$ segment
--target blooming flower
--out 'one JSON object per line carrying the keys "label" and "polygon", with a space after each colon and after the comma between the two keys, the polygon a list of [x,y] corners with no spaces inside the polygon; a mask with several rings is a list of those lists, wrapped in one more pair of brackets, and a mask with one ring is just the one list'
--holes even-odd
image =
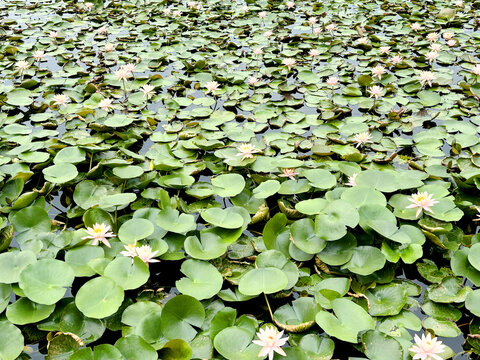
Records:
{"label": "blooming flower", "polygon": [[295,7],[295,3],[292,1],[287,1],[286,4],[287,8],[290,9]]}
{"label": "blooming flower", "polygon": [[391,50],[390,46],[381,46],[383,47],[379,47],[379,53],[382,54],[389,54]]}
{"label": "blooming flower", "polygon": [[284,65],[289,69],[287,70],[291,70],[292,66],[293,68],[296,63],[296,60],[292,58],[286,58],[282,60],[283,65]]}
{"label": "blooming flower", "polygon": [[279,177],[287,177],[292,180],[295,180],[295,176],[299,174],[294,168],[283,168],[282,170],[282,174],[279,175]]}
{"label": "blooming flower", "polygon": [[189,1],[187,4],[187,6],[191,9],[195,9],[197,5],[194,1]]}
{"label": "blooming flower", "polygon": [[172,12],[172,16],[174,17],[178,17],[182,15],[182,12],[180,10],[176,10]]}
{"label": "blooming flower", "polygon": [[369,88],[368,93],[370,93],[370,97],[375,97],[373,98],[377,99],[381,96],[383,89],[382,87],[375,85]]}
{"label": "blooming flower", "polygon": [[426,192],[417,192],[417,194],[412,194],[410,198],[408,198],[408,200],[413,203],[405,208],[408,208],[406,209],[413,208],[418,208],[415,216],[418,217],[422,209],[429,212],[433,214],[434,213],[432,209],[430,207],[438,203],[439,202],[434,199],[433,198],[433,194],[429,194]]}
{"label": "blooming flower", "polygon": [[436,79],[435,75],[432,72],[428,71],[421,71],[420,74],[420,84],[421,82],[422,86],[425,86],[426,82],[429,86],[432,86],[432,81]]}
{"label": "blooming flower", "polygon": [[313,29],[313,33],[316,35],[320,34],[322,32],[322,28],[321,27],[317,27]]}
{"label": "blooming flower", "polygon": [[432,43],[430,46],[431,51],[433,51],[437,52],[441,50],[442,46],[440,43]]}
{"label": "blooming flower", "polygon": [[245,6],[242,6],[242,11],[247,12],[249,11],[249,9],[247,5],[243,5]]}
{"label": "blooming flower", "polygon": [[259,47],[260,48],[257,48],[253,49],[253,51],[254,55],[258,56],[263,54],[263,49]]}
{"label": "blooming flower", "polygon": [[107,33],[107,27],[105,26],[100,27],[97,31],[98,31],[98,34],[102,35]]}
{"label": "blooming flower", "polygon": [[134,244],[123,245],[126,250],[120,252],[121,255],[128,257],[132,257],[132,261],[133,263],[133,258],[137,256],[137,251],[136,243],[132,243]]}
{"label": "blooming flower", "polygon": [[312,26],[318,22],[316,21],[318,21],[316,17],[309,17],[308,21]]}
{"label": "blooming flower", "polygon": [[211,82],[207,82],[206,85],[207,91],[204,93],[207,94],[211,92],[213,93],[213,92],[219,89],[220,84],[215,81],[209,81]]}
{"label": "blooming flower", "polygon": [[345,184],[348,186],[352,186],[350,187],[357,186],[356,182],[356,178],[358,175],[357,173],[353,173],[355,174],[351,174],[353,175],[348,177],[348,182]]}
{"label": "blooming flower", "polygon": [[70,102],[70,98],[67,95],[63,94],[57,94],[52,97],[52,100],[54,100],[54,105],[60,106],[64,106],[68,103]]}
{"label": "blooming flower", "polygon": [[110,232],[110,225],[104,223],[100,224],[96,223],[91,227],[87,227],[86,231],[88,235],[89,236],[82,237],[82,239],[91,239],[93,240],[91,244],[92,245],[98,245],[99,242],[104,243],[107,247],[111,247],[111,246],[107,238],[117,236]]}
{"label": "blooming flower", "polygon": [[126,81],[131,76],[131,72],[127,70],[123,65],[122,67],[115,71],[115,73],[116,79],[119,81]]}
{"label": "blooming flower", "polygon": [[29,68],[30,64],[26,61],[24,60],[20,60],[15,63],[15,67],[22,73]]}
{"label": "blooming flower", "polygon": [[358,44],[360,44],[364,45],[368,44],[369,40],[368,42],[368,38],[364,37],[362,37],[357,40]]}
{"label": "blooming flower", "polygon": [[456,41],[455,39],[452,39],[447,41],[447,45],[451,47],[455,46],[457,42]]}
{"label": "blooming flower", "polygon": [[102,99],[98,104],[98,107],[108,112],[109,110],[113,108],[112,104],[112,100],[108,98],[104,98],[106,99]]}
{"label": "blooming flower", "polygon": [[417,343],[408,349],[415,354],[413,357],[414,360],[418,359],[423,360],[442,360],[443,358],[438,355],[444,351],[445,345],[435,337],[432,338],[429,332],[426,337],[424,333],[421,338],[415,333],[415,343]]}
{"label": "blooming flower", "polygon": [[333,23],[326,25],[325,28],[328,32],[332,32],[336,29],[337,25],[334,23]]}
{"label": "blooming flower", "polygon": [[263,11],[259,13],[258,12],[258,16],[260,19],[264,19],[267,15],[267,12]]}
{"label": "blooming flower", "polygon": [[41,61],[45,56],[45,52],[41,50],[38,50],[34,51],[32,55],[33,55],[34,59],[37,61]]}
{"label": "blooming flower", "polygon": [[455,3],[456,6],[459,7],[463,7],[464,5],[464,4],[463,0],[456,0]]}
{"label": "blooming flower", "polygon": [[444,32],[442,35],[445,40],[449,40],[453,38],[454,34],[450,32]]}
{"label": "blooming flower", "polygon": [[240,153],[236,155],[238,156],[242,156],[242,159],[240,160],[243,160],[247,158],[253,158],[253,154],[256,153],[260,152],[259,151],[258,149],[255,149],[255,146],[251,144],[247,143],[243,143],[245,144],[240,144],[237,148],[237,149],[239,152]]}
{"label": "blooming flower", "polygon": [[49,33],[49,37],[53,39],[57,38],[58,36],[58,32],[54,31],[50,31]]}
{"label": "blooming flower", "polygon": [[380,81],[383,73],[384,74],[386,71],[386,70],[383,66],[379,65],[377,65],[372,69],[373,77],[377,76]]}
{"label": "blooming flower", "polygon": [[440,36],[439,35],[438,33],[434,32],[435,33],[431,33],[427,34],[426,39],[426,40],[430,42],[434,42],[438,40]]}
{"label": "blooming flower", "polygon": [[93,6],[93,3],[89,2],[87,2],[84,4],[85,8],[89,11],[92,10]]}
{"label": "blooming flower", "polygon": [[425,57],[431,64],[439,55],[438,52],[434,51],[431,51],[429,52],[425,55]]}
{"label": "blooming flower", "polygon": [[132,73],[136,71],[136,67],[135,64],[131,63],[124,65],[123,68],[128,71]]}
{"label": "blooming flower", "polygon": [[319,54],[320,56],[320,52],[316,49],[311,49],[309,52],[309,56],[314,57],[314,58],[318,56]]}
{"label": "blooming flower", "polygon": [[392,63],[393,64],[395,65],[401,63],[403,61],[403,57],[399,55],[396,55],[394,56],[390,59]]}
{"label": "blooming flower", "polygon": [[472,69],[472,73],[476,75],[480,75],[480,64],[476,64]]}
{"label": "blooming flower", "polygon": [[171,10],[170,8],[166,8],[162,10],[163,14],[166,16],[170,15],[171,14]]}
{"label": "blooming flower", "polygon": [[272,31],[267,31],[265,32],[264,32],[263,36],[267,38],[268,39],[273,34]]}
{"label": "blooming flower", "polygon": [[283,331],[279,332],[272,326],[272,327],[267,326],[265,329],[260,329],[257,333],[259,340],[253,340],[253,343],[257,345],[262,346],[262,348],[258,354],[258,357],[262,357],[268,354],[269,360],[272,360],[275,352],[283,356],[287,355],[281,347],[288,341],[288,336],[282,339]]}
{"label": "blooming flower", "polygon": [[367,143],[372,143],[371,138],[372,140],[372,138],[371,134],[367,131],[368,132],[364,132],[356,134],[355,134],[353,139],[356,144],[356,146],[357,148]]}
{"label": "blooming flower", "polygon": [[146,84],[140,89],[143,93],[143,97],[146,97],[147,99],[151,99],[154,94],[154,86],[153,86],[149,84]]}
{"label": "blooming flower", "polygon": [[248,84],[250,85],[254,85],[260,80],[257,77],[253,76],[251,77],[249,77],[248,80]]}
{"label": "blooming flower", "polygon": [[152,252],[152,248],[148,245],[144,245],[136,248],[136,253],[138,257],[148,265],[148,263],[160,262],[158,261],[160,260],[153,259],[158,252],[158,250]]}
{"label": "blooming flower", "polygon": [[412,30],[416,31],[416,32],[422,28],[421,24],[417,22],[413,23],[410,26]]}
{"label": "blooming flower", "polygon": [[328,85],[333,87],[337,85],[339,81],[338,77],[334,76],[330,76],[327,80],[326,82]]}
{"label": "blooming flower", "polygon": [[108,52],[113,51],[115,49],[115,45],[111,43],[107,43],[106,45],[105,43],[105,51]]}

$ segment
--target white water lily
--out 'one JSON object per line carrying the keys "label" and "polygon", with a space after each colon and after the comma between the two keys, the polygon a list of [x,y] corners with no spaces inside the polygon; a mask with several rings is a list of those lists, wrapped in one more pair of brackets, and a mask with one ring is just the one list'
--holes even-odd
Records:
{"label": "white water lily", "polygon": [[49,33],[49,37],[53,39],[57,38],[58,36],[58,32],[56,31],[50,31]]}
{"label": "white water lily", "polygon": [[109,232],[111,231],[110,225],[103,223],[100,224],[96,223],[91,227],[87,227],[86,231],[88,235],[81,239],[93,239],[91,245],[97,245],[101,243],[105,244],[107,247],[111,247],[110,242],[109,244],[108,238],[117,236],[113,232]]}
{"label": "white water lily", "polygon": [[459,7],[463,7],[464,5],[464,4],[463,0],[456,0],[455,2],[455,6]]}
{"label": "white water lily", "polygon": [[182,15],[182,11],[178,10],[176,10],[172,12],[172,16],[175,17],[180,17]]}
{"label": "white water lily", "polygon": [[258,12],[258,16],[260,19],[264,19],[267,15],[267,12],[263,11],[259,13]]}
{"label": "white water lily", "polygon": [[421,339],[416,333],[414,338],[416,344],[409,348],[410,352],[414,353],[413,360],[419,359],[422,360],[443,360],[443,357],[439,356],[445,349],[445,345],[435,337],[432,338],[431,334],[429,332],[426,337],[423,333]]}
{"label": "white water lily", "polygon": [[320,55],[320,51],[316,49],[311,49],[309,52],[309,56],[313,57],[314,58]]}
{"label": "white water lily", "polygon": [[383,47],[379,47],[379,53],[382,54],[386,54],[388,55],[391,51],[391,50],[390,46],[381,46]]}
{"label": "white water lily", "polygon": [[272,31],[265,31],[263,35],[264,37],[268,39],[269,38],[273,35]]}
{"label": "white water lily", "polygon": [[282,339],[283,331],[279,332],[272,326],[272,327],[267,326],[265,329],[261,329],[256,334],[259,340],[253,340],[252,342],[257,345],[262,346],[262,348],[258,354],[258,357],[262,357],[268,354],[268,359],[272,360],[275,352],[283,356],[287,355],[281,347],[285,345],[288,340],[288,336]]}
{"label": "white water lily", "polygon": [[70,98],[67,95],[63,94],[57,94],[53,96],[52,99],[54,101],[54,105],[61,106],[65,106],[70,102]]}
{"label": "white water lily", "polygon": [[439,35],[438,33],[434,32],[435,33],[431,33],[427,34],[426,39],[426,40],[430,42],[434,42],[438,40],[440,36]]}
{"label": "white water lily", "polygon": [[136,71],[136,67],[135,64],[131,63],[127,64],[122,66],[123,68],[131,73],[135,72]]}
{"label": "white water lily", "polygon": [[15,62],[15,66],[20,73],[22,73],[30,67],[30,65],[27,61],[23,60],[22,60]]}
{"label": "white water lily", "polygon": [[257,56],[259,56],[263,54],[263,49],[259,47],[260,48],[257,48],[253,49],[253,54]]}
{"label": "white water lily", "polygon": [[237,146],[237,150],[240,152],[236,155],[238,156],[242,156],[242,159],[240,160],[243,160],[247,158],[253,158],[253,154],[259,152],[259,150],[255,148],[255,146],[251,144],[247,143],[244,143]]}
{"label": "white water lily", "polygon": [[206,87],[207,91],[206,90],[205,94],[211,93],[210,92],[214,93],[214,91],[218,90],[218,89],[220,85],[218,82],[214,81],[211,81],[206,83]]}
{"label": "white water lily", "polygon": [[105,25],[101,27],[97,30],[98,34],[102,35],[106,34],[108,30],[107,29],[107,25],[106,27]]}
{"label": "white water lily", "polygon": [[319,20],[315,17],[309,17],[308,21],[311,26],[312,24],[312,26],[316,24],[318,21]]}
{"label": "white water lily", "polygon": [[410,26],[411,29],[417,32],[419,30],[422,28],[421,24],[417,22],[413,23]]}
{"label": "white water lily", "polygon": [[92,10],[93,6],[93,3],[89,2],[87,2],[84,4],[85,8],[89,11]]}
{"label": "white water lily", "polygon": [[480,75],[480,64],[475,64],[475,65],[472,69],[472,73],[476,75]]}
{"label": "white water lily", "polygon": [[369,42],[368,38],[364,37],[362,37],[357,40],[358,44],[365,45],[367,45]]}
{"label": "white water lily", "polygon": [[124,247],[126,250],[120,252],[120,254],[127,257],[131,257],[133,262],[134,257],[138,256],[137,255],[137,251],[136,242],[135,243],[126,245],[124,245]]}
{"label": "white water lily", "polygon": [[254,85],[259,82],[259,79],[257,77],[253,76],[252,76],[248,78],[248,84],[250,85]]}
{"label": "white water lily", "polygon": [[372,137],[371,135],[368,131],[366,132],[359,133],[354,135],[353,140],[356,144],[356,146],[357,148],[364,145],[368,143],[372,143]]}
{"label": "white water lily", "polygon": [[116,79],[119,81],[124,81],[128,80],[131,76],[131,72],[128,70],[123,66],[116,70],[115,73]]}
{"label": "white water lily", "polygon": [[445,40],[449,40],[453,38],[454,34],[450,32],[444,32],[442,35],[442,36]]}
{"label": "white water lily", "polygon": [[34,58],[36,61],[40,61],[44,59],[45,57],[45,52],[42,50],[37,50],[32,53],[32,54]]}
{"label": "white water lily", "polygon": [[162,10],[163,14],[166,16],[170,15],[171,14],[171,10],[170,8],[166,8]]}
{"label": "white water lily", "polygon": [[148,245],[144,245],[136,248],[136,253],[139,258],[145,263],[147,264],[152,263],[159,262],[159,260],[153,258],[157,255],[158,251],[159,250],[153,251],[152,252],[152,248]]}
{"label": "white water lily", "polygon": [[447,45],[451,47],[455,46],[457,43],[458,42],[454,39],[449,40],[447,41]]}
{"label": "white water lily", "polygon": [[290,9],[294,8],[295,7],[295,3],[292,1],[287,1],[286,4],[287,8]]}
{"label": "white water lily", "polygon": [[431,207],[440,202],[436,201],[433,197],[433,194],[428,194],[428,192],[417,192],[416,194],[412,194],[408,199],[412,204],[406,207],[407,209],[414,208],[418,208],[415,216],[418,217],[422,210],[429,212],[433,214],[434,213]]}
{"label": "white water lily", "polygon": [[431,64],[439,55],[438,52],[434,51],[431,51],[429,52],[425,55],[425,57]]}
{"label": "white water lily", "polygon": [[282,64],[284,65],[289,69],[287,70],[291,70],[291,68],[295,66],[296,62],[296,60],[292,58],[285,58],[284,60],[283,58]]}
{"label": "white water lily", "polygon": [[442,46],[442,44],[438,43],[432,43],[430,46],[431,51],[438,52],[441,50]]}
{"label": "white water lily", "polygon": [[320,34],[322,32],[322,28],[320,27],[316,27],[313,29],[313,33],[316,35]]}
{"label": "white water lily", "polygon": [[108,112],[109,110],[113,108],[112,104],[112,100],[108,98],[104,98],[106,99],[102,99],[98,104],[98,107]]}
{"label": "white water lily", "polygon": [[383,74],[386,73],[386,69],[382,66],[380,65],[376,65],[372,70],[373,77],[378,77],[379,80],[381,80]]}
{"label": "white water lily", "polygon": [[370,92],[370,97],[375,97],[373,98],[377,99],[382,95],[383,89],[383,88],[377,85],[373,85],[375,86],[371,86],[367,91],[369,94]]}
{"label": "white water lily", "polygon": [[106,45],[105,43],[105,52],[110,52],[114,50],[115,49],[115,45],[111,43],[107,43]]}
{"label": "white water lily", "polygon": [[147,97],[145,98],[150,99],[154,96],[154,86],[153,86],[149,84],[145,84],[141,89],[140,87],[140,91],[142,91],[143,95],[143,97]]}
{"label": "white water lily", "polygon": [[358,175],[357,173],[353,173],[355,174],[351,174],[353,175],[348,177],[348,182],[344,185],[350,186],[352,187],[357,186],[356,179],[356,178]]}
{"label": "white water lily", "polygon": [[435,74],[429,71],[421,71],[420,74],[420,82],[424,87],[426,83],[427,84],[430,86],[432,86],[432,81],[436,79]]}
{"label": "white water lily", "polygon": [[395,65],[401,63],[403,61],[403,57],[399,55],[395,55],[391,57],[390,61]]}
{"label": "white water lily", "polygon": [[333,23],[326,25],[325,28],[328,32],[333,32],[337,27],[338,26],[334,23]]}

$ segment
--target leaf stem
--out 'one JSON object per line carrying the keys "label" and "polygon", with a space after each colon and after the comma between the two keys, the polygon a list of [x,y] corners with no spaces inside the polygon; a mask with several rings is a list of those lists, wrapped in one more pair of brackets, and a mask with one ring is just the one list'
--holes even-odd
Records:
{"label": "leaf stem", "polygon": [[265,300],[270,314],[272,322],[275,322],[271,308],[266,294],[264,293],[263,292]]}

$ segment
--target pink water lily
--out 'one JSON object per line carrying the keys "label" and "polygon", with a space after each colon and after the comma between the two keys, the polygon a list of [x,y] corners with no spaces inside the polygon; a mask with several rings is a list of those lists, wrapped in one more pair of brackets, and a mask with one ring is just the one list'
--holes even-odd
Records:
{"label": "pink water lily", "polygon": [[327,79],[326,83],[330,86],[334,87],[335,86],[339,83],[339,78],[335,76],[331,76]]}
{"label": "pink water lily", "polygon": [[373,86],[371,86],[367,91],[369,94],[370,92],[370,97],[375,97],[373,98],[377,99],[382,95],[383,89],[382,87],[375,85]]}
{"label": "pink water lily", "polygon": [[159,262],[159,260],[153,258],[157,255],[158,251],[159,250],[153,251],[152,252],[152,248],[148,245],[144,245],[136,248],[136,253],[139,258],[145,263],[147,264],[152,263]]}
{"label": "pink water lily", "polygon": [[299,173],[295,170],[297,169],[291,168],[283,168],[282,170],[282,174],[279,175],[279,177],[287,177],[291,180],[295,180],[295,175],[296,177]]}
{"label": "pink water lily", "polygon": [[412,208],[417,208],[416,214],[415,217],[419,216],[422,210],[429,212],[433,214],[434,212],[431,208],[431,207],[440,202],[433,198],[433,194],[428,194],[428,192],[417,192],[416,194],[412,194],[408,199],[408,200],[413,203],[409,205],[405,208],[409,209]]}
{"label": "pink water lily", "polygon": [[348,176],[348,182],[344,185],[350,186],[352,187],[357,186],[356,179],[356,177],[359,175],[356,173],[354,173],[350,176]]}
{"label": "pink water lily", "polygon": [[288,336],[282,339],[283,331],[279,332],[272,326],[272,327],[267,326],[265,329],[261,329],[256,334],[259,340],[253,340],[252,342],[257,345],[262,346],[262,348],[258,354],[258,357],[262,357],[268,354],[268,359],[272,360],[275,352],[283,356],[287,356],[285,352],[281,347],[285,345],[288,340]]}
{"label": "pink water lily", "polygon": [[386,73],[386,69],[382,66],[380,65],[376,65],[372,70],[373,77],[378,77],[379,80],[381,80],[383,74]]}
{"label": "pink water lily", "polygon": [[441,356],[437,355],[441,353],[445,350],[445,345],[435,337],[432,338],[431,334],[429,332],[426,337],[423,333],[421,339],[416,333],[414,338],[416,344],[409,348],[410,352],[414,353],[413,360],[419,359],[422,360],[444,360]]}

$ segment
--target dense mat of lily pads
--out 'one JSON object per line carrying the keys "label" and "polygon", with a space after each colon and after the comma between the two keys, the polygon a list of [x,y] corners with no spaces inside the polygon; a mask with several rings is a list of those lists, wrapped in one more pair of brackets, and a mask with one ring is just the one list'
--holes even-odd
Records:
{"label": "dense mat of lily pads", "polygon": [[223,0],[177,1],[157,0],[76,2],[0,0],[0,207],[0,360],[37,358],[85,360],[102,359],[282,359],[437,359],[480,354],[480,239],[476,233],[480,202],[480,56],[480,0],[443,0],[227,1]]}

